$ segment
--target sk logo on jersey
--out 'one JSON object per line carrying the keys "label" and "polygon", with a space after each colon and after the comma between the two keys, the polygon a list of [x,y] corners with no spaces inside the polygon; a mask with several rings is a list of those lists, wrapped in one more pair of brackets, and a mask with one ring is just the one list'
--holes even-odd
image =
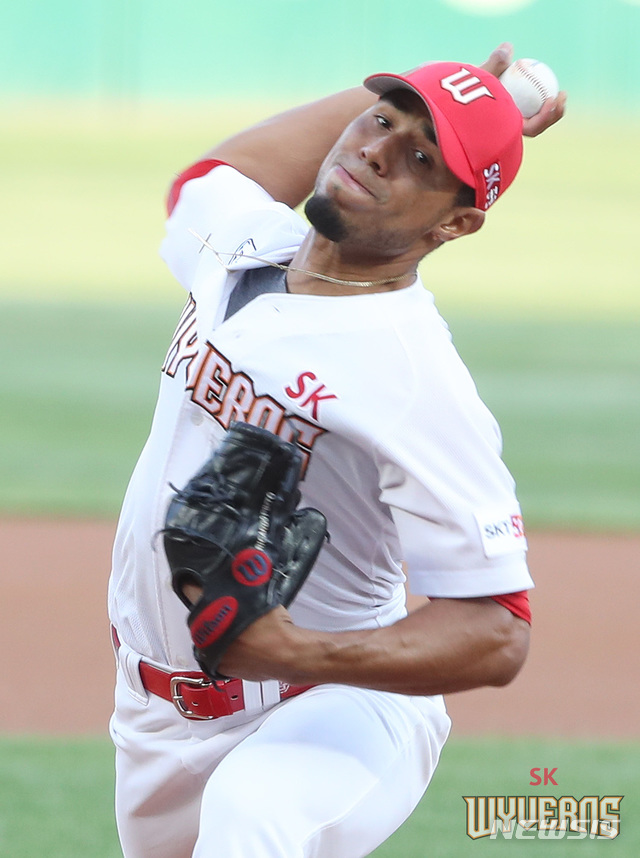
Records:
{"label": "sk logo on jersey", "polygon": [[286,387],[284,391],[291,399],[300,400],[299,407],[310,409],[313,420],[319,421],[318,413],[319,403],[324,400],[329,400],[338,398],[335,394],[328,392],[326,385],[320,382],[316,384],[318,380],[316,374],[310,371],[306,371],[299,374],[296,380],[297,387],[295,389],[291,386]]}

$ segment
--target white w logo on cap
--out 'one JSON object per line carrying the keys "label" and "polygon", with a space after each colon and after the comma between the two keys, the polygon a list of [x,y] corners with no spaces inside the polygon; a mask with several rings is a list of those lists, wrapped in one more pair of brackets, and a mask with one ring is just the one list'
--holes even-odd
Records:
{"label": "white w logo on cap", "polygon": [[481,81],[476,75],[474,75],[465,68],[462,68],[458,71],[440,80],[440,84],[442,88],[450,92],[456,101],[465,105],[470,103],[483,96],[494,97],[490,91]]}

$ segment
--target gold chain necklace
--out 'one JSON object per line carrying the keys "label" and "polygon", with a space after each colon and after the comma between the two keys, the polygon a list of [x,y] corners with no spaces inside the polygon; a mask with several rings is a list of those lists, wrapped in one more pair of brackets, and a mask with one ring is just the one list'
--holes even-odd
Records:
{"label": "gold chain necklace", "polygon": [[[398,282],[407,276],[407,273],[390,278],[370,281],[363,281],[343,280],[292,266],[281,264],[266,260],[260,257],[244,253],[240,254],[245,258],[261,262],[266,265],[285,271],[292,271],[310,276],[334,284],[352,287],[367,288],[376,286],[387,285]],[[217,252],[207,239],[203,239],[194,229],[189,228],[189,232],[201,242],[203,246],[212,251],[219,262],[229,273],[232,270],[223,263],[221,256],[225,255],[234,258],[236,254]]]}

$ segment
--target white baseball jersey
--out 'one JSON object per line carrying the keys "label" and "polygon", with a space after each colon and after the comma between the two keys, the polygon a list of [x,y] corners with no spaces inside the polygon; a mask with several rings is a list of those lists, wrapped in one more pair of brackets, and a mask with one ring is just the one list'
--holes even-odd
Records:
{"label": "white baseball jersey", "polygon": [[[412,286],[395,291],[335,297],[282,293],[262,294],[224,321],[229,295],[245,269],[264,265],[248,255],[280,263],[291,260],[309,227],[297,214],[229,166],[218,166],[206,175],[187,182],[169,219],[161,254],[189,296],[163,366],[159,397],[150,435],[128,487],[117,532],[110,589],[110,615],[122,638],[138,652],[163,664],[194,667],[184,605],[174,595],[159,533],[173,488],[182,487],[210,455],[235,419],[262,426],[287,439],[297,438],[305,463],[301,505],[318,507],[327,516],[330,539],[290,610],[295,622],[304,627],[333,631],[368,628],[394,623],[405,614],[403,562],[407,568],[412,592],[433,597],[470,597],[515,592],[533,587],[526,563],[526,544],[512,478],[501,459],[501,434],[452,343],[450,333],[418,277]],[[229,271],[197,235],[218,251]]]}

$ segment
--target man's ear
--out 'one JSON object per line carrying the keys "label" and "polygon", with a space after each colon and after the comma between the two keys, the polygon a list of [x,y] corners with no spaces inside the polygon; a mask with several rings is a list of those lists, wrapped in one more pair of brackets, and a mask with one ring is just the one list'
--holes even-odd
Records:
{"label": "man's ear", "polygon": [[482,227],[485,219],[485,212],[479,209],[472,207],[457,207],[452,210],[451,215],[448,219],[444,220],[436,227],[431,231],[433,236],[440,242],[450,241],[457,238],[474,233]]}

